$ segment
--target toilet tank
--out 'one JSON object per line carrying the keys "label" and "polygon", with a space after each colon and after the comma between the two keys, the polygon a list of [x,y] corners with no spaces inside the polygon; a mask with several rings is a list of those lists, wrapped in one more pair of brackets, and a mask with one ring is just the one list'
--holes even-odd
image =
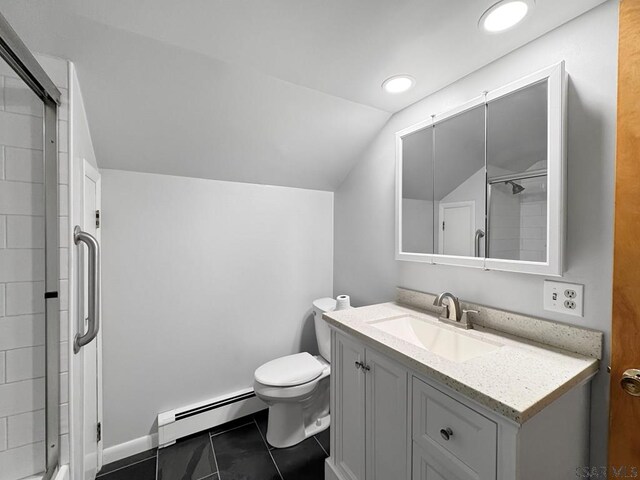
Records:
{"label": "toilet tank", "polygon": [[322,357],[329,362],[331,361],[330,334],[330,329],[327,323],[322,318],[322,314],[327,311],[331,311],[335,309],[336,305],[336,299],[325,297],[313,301],[313,312],[316,336],[319,352]]}

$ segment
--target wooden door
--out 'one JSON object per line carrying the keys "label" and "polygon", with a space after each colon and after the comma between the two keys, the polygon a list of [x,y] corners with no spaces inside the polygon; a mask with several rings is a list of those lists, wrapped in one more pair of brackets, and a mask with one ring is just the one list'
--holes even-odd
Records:
{"label": "wooden door", "polygon": [[365,375],[360,365],[364,364],[364,347],[360,344],[336,333],[335,349],[332,353],[333,364],[335,369],[332,373],[335,377],[335,408],[332,409],[335,451],[335,463],[347,480],[365,480]]}
{"label": "wooden door", "polygon": [[622,467],[636,467],[640,472],[640,397],[629,394],[620,386],[624,373],[630,369],[640,369],[640,181],[640,0],[622,0],[620,4],[617,131],[613,296],[611,355],[610,414],[609,445],[609,466],[617,471]]}
{"label": "wooden door", "polygon": [[407,480],[407,456],[408,444],[407,407],[407,371],[398,364],[389,360],[370,349],[366,349],[365,359],[366,393],[365,397],[366,407],[366,480]]}

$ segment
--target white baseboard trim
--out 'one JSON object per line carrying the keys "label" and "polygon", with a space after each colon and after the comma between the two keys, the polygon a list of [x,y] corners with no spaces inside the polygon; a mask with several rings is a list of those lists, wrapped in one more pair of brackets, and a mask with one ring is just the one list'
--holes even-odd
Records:
{"label": "white baseboard trim", "polygon": [[113,462],[157,447],[158,445],[158,436],[156,433],[141,437],[116,445],[103,449],[103,466]]}
{"label": "white baseboard trim", "polygon": [[325,480],[343,480],[341,474],[337,470],[334,463],[332,457],[325,458]]}

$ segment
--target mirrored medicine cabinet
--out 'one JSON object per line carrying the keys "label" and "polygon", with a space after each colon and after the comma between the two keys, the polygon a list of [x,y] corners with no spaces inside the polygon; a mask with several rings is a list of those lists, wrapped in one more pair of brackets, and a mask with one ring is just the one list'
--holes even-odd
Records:
{"label": "mirrored medicine cabinet", "polygon": [[559,63],[483,95],[465,104],[396,133],[397,163],[396,182],[396,259],[403,260],[549,275],[561,275],[563,271],[563,248],[565,213],[565,154],[564,139],[565,117],[565,82],[564,63]]}

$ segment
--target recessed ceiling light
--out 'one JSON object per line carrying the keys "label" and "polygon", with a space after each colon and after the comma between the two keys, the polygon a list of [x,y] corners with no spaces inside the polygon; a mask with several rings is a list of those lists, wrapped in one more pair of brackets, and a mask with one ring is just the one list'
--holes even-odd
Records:
{"label": "recessed ceiling light", "polygon": [[504,31],[514,26],[524,19],[529,10],[530,2],[525,0],[501,0],[484,12],[480,19],[479,25],[488,32],[495,33]]}
{"label": "recessed ceiling light", "polygon": [[407,91],[415,85],[415,81],[414,78],[408,75],[397,75],[387,79],[383,82],[382,87],[386,92],[395,94],[396,93],[401,93]]}

